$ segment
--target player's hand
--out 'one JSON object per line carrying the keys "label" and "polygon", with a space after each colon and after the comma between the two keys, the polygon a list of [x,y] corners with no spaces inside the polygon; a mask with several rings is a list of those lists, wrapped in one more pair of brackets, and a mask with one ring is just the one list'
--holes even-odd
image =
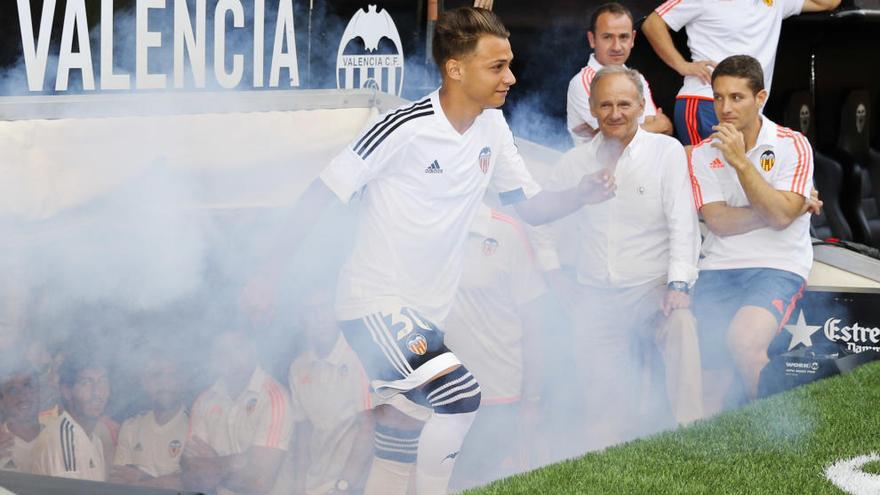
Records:
{"label": "player's hand", "polygon": [[717,64],[716,62],[709,60],[699,60],[692,62],[686,62],[677,69],[680,75],[685,76],[693,76],[698,78],[705,84],[710,84],[712,71]]}
{"label": "player's hand", "polygon": [[690,296],[683,292],[676,290],[668,289],[661,304],[661,309],[665,317],[668,317],[674,309],[686,309],[690,307]]}
{"label": "player's hand", "polygon": [[813,189],[811,193],[811,197],[805,200],[804,204],[800,213],[801,216],[806,213],[810,213],[812,215],[819,215],[824,204],[824,202],[819,199],[819,194],[817,190]]}
{"label": "player's hand", "polygon": [[493,0],[475,0],[474,3],[473,7],[479,8],[483,8],[488,10],[492,10],[493,6]]}
{"label": "player's hand", "polygon": [[742,133],[736,129],[734,125],[729,123],[721,123],[713,126],[714,133],[709,137],[712,139],[711,146],[721,151],[726,161],[737,170],[751,165],[745,153],[745,146],[744,137]]}
{"label": "player's hand", "polygon": [[276,285],[268,276],[262,275],[258,275],[249,281],[242,292],[241,299],[241,303],[243,308],[249,315],[252,321],[257,322],[270,322],[274,315],[276,292]]}
{"label": "player's hand", "polygon": [[14,444],[14,435],[8,431],[5,425],[0,424],[0,457],[7,457],[11,455]]}
{"label": "player's hand", "polygon": [[580,137],[591,139],[596,135],[598,131],[586,123],[583,123],[571,129],[572,133]]}
{"label": "player's hand", "polygon": [[115,465],[111,467],[109,482],[125,484],[133,484],[146,479],[151,478],[151,476],[135,466],[129,465]]}
{"label": "player's hand", "polygon": [[591,174],[585,175],[581,180],[578,186],[579,191],[585,204],[597,204],[612,198],[615,196],[616,186],[614,174],[609,169],[603,169]]}
{"label": "player's hand", "polygon": [[212,447],[199,437],[193,436],[187,442],[183,454],[184,456],[192,458],[205,457],[217,457],[218,455],[216,451]]}

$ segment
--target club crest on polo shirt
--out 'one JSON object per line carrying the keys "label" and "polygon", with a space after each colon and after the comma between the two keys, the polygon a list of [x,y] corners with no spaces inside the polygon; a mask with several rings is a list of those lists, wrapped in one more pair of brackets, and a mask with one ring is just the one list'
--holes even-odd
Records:
{"label": "club crest on polo shirt", "polygon": [[246,411],[248,415],[251,415],[254,411],[257,403],[257,399],[255,398],[251,398],[247,403],[246,407]]}
{"label": "club crest on polo shirt", "polygon": [[768,7],[772,7],[774,2],[774,0],[763,0],[763,3]]}
{"label": "club crest on polo shirt", "polygon": [[763,152],[760,158],[760,164],[762,168],[765,172],[769,172],[773,167],[775,163],[775,155],[773,151],[769,150]]}
{"label": "club crest on polo shirt", "polygon": [[426,338],[423,335],[416,333],[409,338],[407,342],[407,348],[413,353],[417,355],[424,355],[427,351],[428,346]]}
{"label": "club crest on polo shirt", "polygon": [[499,245],[499,243],[496,239],[492,238],[486,238],[483,242],[482,251],[485,256],[490,256],[494,255]]}
{"label": "club crest on polo shirt", "polygon": [[486,174],[488,171],[491,159],[492,152],[490,147],[486,146],[481,151],[478,158],[479,166],[482,173]]}
{"label": "club crest on polo shirt", "polygon": [[170,457],[174,458],[179,456],[181,452],[182,448],[182,442],[178,440],[172,440],[168,446],[168,450]]}

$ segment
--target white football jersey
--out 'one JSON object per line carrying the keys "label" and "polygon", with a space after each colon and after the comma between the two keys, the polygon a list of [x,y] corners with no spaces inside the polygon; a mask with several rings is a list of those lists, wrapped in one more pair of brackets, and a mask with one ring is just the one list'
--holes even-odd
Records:
{"label": "white football jersey", "polygon": [[482,404],[498,404],[517,402],[521,396],[523,372],[522,324],[517,309],[540,296],[547,290],[526,233],[518,221],[502,213],[484,207],[477,216],[466,245],[465,270],[451,311],[444,324],[446,344],[479,381],[482,392]]}
{"label": "white football jersey", "polygon": [[[776,54],[783,19],[800,13],[805,0],[668,0],[654,10],[672,30],[678,31],[685,26],[692,61],[709,60],[719,63],[726,57],[741,54],[750,55],[759,61],[763,70],[766,90],[770,91]],[[713,100],[712,85],[703,82],[695,76],[686,76],[678,95],[682,97],[696,97]]]}
{"label": "white football jersey", "polygon": [[513,136],[500,110],[484,110],[464,134],[456,131],[443,113],[437,91],[426,98],[383,115],[350,146],[344,149],[321,174],[322,181],[345,203],[358,193],[362,201],[354,249],[340,273],[336,303],[337,317],[341,320],[352,320],[374,313],[395,311],[401,307],[410,307],[429,320],[440,321],[446,317],[461,275],[463,248],[470,225],[487,189],[491,187],[506,205],[527,199],[540,192],[540,188],[527,171],[515,145]]}
{"label": "white football jersey", "polygon": [[67,478],[97,481],[106,481],[107,474],[102,441],[95,432],[89,436],[69,413],[65,411],[46,426],[36,438],[32,453],[32,473],[36,474]]}
{"label": "white football jersey", "polygon": [[[0,470],[27,473],[31,473],[32,469],[32,453],[36,438],[29,442],[13,434],[13,444],[8,455],[0,456]],[[7,427],[4,423],[0,428],[6,428],[8,432]]]}
{"label": "white football jersey", "polygon": [[154,477],[158,477],[180,472],[180,457],[184,448],[189,426],[189,419],[185,410],[182,408],[173,418],[163,425],[158,424],[152,410],[126,420],[120,429],[114,462],[117,465],[133,465]]}
{"label": "white football jersey", "polygon": [[[699,269],[771,268],[793,272],[807,280],[812,264],[813,252],[809,231],[811,214],[805,212],[785,229],[777,230],[767,227],[737,235],[719,236],[710,231],[704,239]],[[813,159],[811,146],[803,135],[790,129],[779,126],[763,116],[763,121],[755,147],[747,152],[748,158],[768,183],[777,190],[790,191],[809,199],[813,186]],[[708,139],[692,148],[692,186],[697,209],[711,202],[724,202],[731,207],[746,207],[750,204],[734,169],[727,162],[720,151],[712,147]]]}

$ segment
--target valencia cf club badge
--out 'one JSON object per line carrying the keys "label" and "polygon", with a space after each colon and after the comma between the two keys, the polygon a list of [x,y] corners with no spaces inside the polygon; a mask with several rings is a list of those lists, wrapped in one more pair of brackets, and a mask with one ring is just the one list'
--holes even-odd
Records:
{"label": "valencia cf club badge", "polygon": [[760,158],[760,164],[762,168],[765,172],[769,172],[773,167],[775,163],[775,155],[772,151],[767,151],[763,152]]}
{"label": "valencia cf club badge", "polygon": [[499,243],[496,239],[492,238],[486,238],[483,242],[482,251],[485,256],[490,256],[494,255],[499,245]]}
{"label": "valencia cf club badge", "polygon": [[491,157],[491,148],[487,146],[482,149],[479,155],[479,166],[482,173],[486,174],[489,168]]}
{"label": "valencia cf club badge", "polygon": [[772,7],[774,2],[774,0],[763,0],[764,4],[768,7]]}
{"label": "valencia cf club badge", "polygon": [[407,348],[413,353],[417,355],[424,355],[427,351],[428,346],[426,338],[423,335],[416,333],[407,341]]}
{"label": "valencia cf club badge", "polygon": [[182,448],[182,442],[178,440],[172,440],[168,446],[168,450],[170,457],[175,458],[179,456],[181,452]]}
{"label": "valencia cf club badge", "polygon": [[257,398],[253,398],[248,401],[248,402],[246,406],[246,411],[248,415],[250,415],[254,412],[257,402]]}

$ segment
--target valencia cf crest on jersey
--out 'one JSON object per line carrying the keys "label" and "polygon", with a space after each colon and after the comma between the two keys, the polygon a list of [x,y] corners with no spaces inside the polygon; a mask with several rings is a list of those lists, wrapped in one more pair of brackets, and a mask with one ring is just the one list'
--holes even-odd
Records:
{"label": "valencia cf crest on jersey", "polygon": [[490,256],[494,255],[499,245],[499,243],[496,239],[492,238],[486,238],[483,242],[482,251],[485,256]]}
{"label": "valencia cf crest on jersey", "polygon": [[763,3],[768,7],[772,7],[774,2],[774,0],[763,0]]}
{"label": "valencia cf crest on jersey", "polygon": [[487,146],[482,149],[479,155],[479,166],[481,171],[485,174],[487,173],[489,168],[491,157],[491,148]]}
{"label": "valencia cf crest on jersey", "polygon": [[417,333],[412,335],[407,342],[407,348],[413,353],[417,355],[424,355],[427,351],[428,344],[426,338],[422,335]]}
{"label": "valencia cf crest on jersey", "polygon": [[257,399],[256,398],[252,398],[247,402],[246,409],[247,414],[250,415],[254,412],[257,403]]}
{"label": "valencia cf crest on jersey", "polygon": [[181,452],[182,448],[182,442],[178,440],[172,440],[168,446],[168,450],[170,457],[175,458],[179,456]]}
{"label": "valencia cf crest on jersey", "polygon": [[772,151],[768,150],[763,153],[760,158],[760,164],[762,168],[765,172],[769,172],[775,164],[775,155]]}

